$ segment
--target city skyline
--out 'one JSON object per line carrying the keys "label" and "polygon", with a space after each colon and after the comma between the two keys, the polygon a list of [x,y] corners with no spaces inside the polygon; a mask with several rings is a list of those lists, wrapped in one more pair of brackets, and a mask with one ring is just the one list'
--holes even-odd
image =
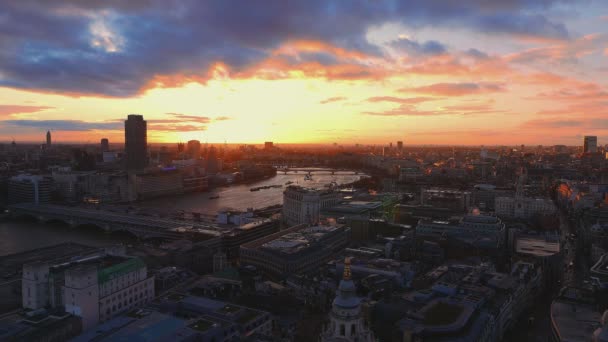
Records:
{"label": "city skyline", "polygon": [[[113,143],[124,142],[123,121],[128,114],[142,114],[148,122],[148,138],[151,143],[166,143],[196,139],[213,143],[262,143],[269,140],[284,144],[385,144],[401,140],[407,145],[580,145],[585,135],[597,135],[600,146],[608,142],[608,34],[604,33],[608,18],[608,8],[600,1],[467,1],[452,5],[437,1],[416,1],[412,4],[319,2],[288,6],[269,2],[266,6],[213,2],[203,5],[178,1],[174,3],[142,1],[126,5],[115,2],[75,2],[67,1],[41,2],[29,1],[0,5],[9,16],[0,24],[5,51],[0,59],[0,141],[43,142],[46,130],[52,131],[53,143],[96,142],[105,137]],[[21,23],[35,21],[41,24],[32,28]]]}

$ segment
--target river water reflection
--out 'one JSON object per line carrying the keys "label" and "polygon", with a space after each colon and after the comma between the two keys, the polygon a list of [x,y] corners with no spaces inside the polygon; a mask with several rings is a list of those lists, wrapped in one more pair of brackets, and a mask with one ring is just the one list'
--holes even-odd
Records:
{"label": "river water reflection", "polygon": [[[356,175],[352,172],[337,172],[333,175],[328,172],[318,172],[312,174],[312,180],[304,180],[306,172],[290,173],[286,174],[280,173],[274,177],[254,183],[242,184],[219,188],[209,192],[188,194],[139,202],[135,206],[153,208],[167,212],[179,210],[199,212],[209,215],[214,215],[218,210],[228,208],[243,210],[250,208],[257,209],[274,205],[282,204],[282,194],[287,182],[307,187],[322,188],[332,182],[339,184],[347,184],[360,179],[364,175]],[[18,221],[0,220],[0,256],[52,245],[64,242],[73,242],[100,247],[120,243],[127,243],[133,240],[128,236],[114,233],[110,234],[90,227],[84,227],[70,228],[64,225],[58,225],[46,224],[33,221]],[[280,185],[284,187],[264,189],[257,191],[249,191],[253,187],[267,186],[268,185]],[[215,195],[219,195],[218,199],[209,199]]]}

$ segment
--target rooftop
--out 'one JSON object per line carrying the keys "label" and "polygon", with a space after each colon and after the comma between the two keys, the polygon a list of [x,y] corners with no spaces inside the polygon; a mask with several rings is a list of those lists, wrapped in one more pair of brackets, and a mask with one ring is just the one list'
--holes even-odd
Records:
{"label": "rooftop", "polygon": [[437,302],[426,310],[424,318],[424,323],[427,325],[447,325],[452,323],[457,320],[464,310],[463,306],[451,304],[444,302]]}
{"label": "rooftop", "polygon": [[608,254],[604,254],[592,267],[591,269],[591,273],[595,275],[608,276]]}
{"label": "rooftop", "polygon": [[601,326],[601,314],[593,309],[590,305],[558,299],[551,304],[551,315],[552,323],[561,341],[576,342],[590,341],[594,331]]}
{"label": "rooftop", "polygon": [[331,226],[314,226],[312,227],[308,227],[282,235],[263,244],[261,247],[267,249],[287,254],[292,254],[298,252],[307,248],[323,239],[328,234],[337,230],[339,227]]}
{"label": "rooftop", "polygon": [[518,254],[525,254],[540,257],[545,257],[554,255],[560,253],[560,245],[559,240],[555,241],[551,241],[545,237],[520,237],[516,239],[515,249]]}

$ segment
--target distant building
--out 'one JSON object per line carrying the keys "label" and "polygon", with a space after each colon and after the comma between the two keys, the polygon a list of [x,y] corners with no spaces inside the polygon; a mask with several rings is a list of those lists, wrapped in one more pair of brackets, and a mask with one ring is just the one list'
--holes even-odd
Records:
{"label": "distant building", "polygon": [[525,219],[530,218],[536,215],[552,215],[556,213],[557,209],[552,200],[548,198],[531,198],[524,195],[523,185],[525,175],[520,176],[517,184],[515,196],[511,197],[504,196],[495,198],[495,209],[496,215],[505,218]]}
{"label": "distant building", "polygon": [[49,148],[50,148],[52,143],[51,138],[51,132],[49,131],[47,131],[46,136],[46,147]]}
{"label": "distant building", "polygon": [[301,224],[316,224],[319,220],[321,211],[338,204],[341,199],[340,193],[330,190],[320,190],[291,185],[287,187],[283,193],[283,201],[282,218],[285,223],[290,226]]}
{"label": "distant building", "polygon": [[23,174],[10,178],[8,184],[8,202],[13,204],[22,203],[34,203],[36,204],[49,203],[51,199],[52,184],[53,184],[52,178],[48,176],[32,175]]}
{"label": "distant building", "polygon": [[344,341],[353,342],[370,342],[375,340],[373,333],[369,330],[362,317],[361,310],[361,300],[357,297],[355,285],[351,278],[350,260],[347,258],[345,262],[343,278],[340,282],[337,293],[332,305],[332,311],[329,316],[329,323],[326,329],[321,335],[319,339],[322,342]]}
{"label": "distant building", "polygon": [[140,259],[116,255],[99,253],[98,255],[76,258],[62,264],[54,264],[43,261],[23,265],[22,288],[23,307],[28,309],[37,310],[45,307],[58,308],[64,307],[66,312],[82,318],[83,330],[87,330],[95,326],[99,323],[110,319],[133,308],[142,306],[150,301],[154,296],[154,277],[148,276],[146,266]]}
{"label": "distant building", "polygon": [[118,153],[114,151],[104,151],[102,154],[102,161],[105,163],[113,163],[117,161],[118,161]]}
{"label": "distant building", "polygon": [[221,171],[222,169],[222,159],[218,158],[217,153],[217,149],[213,146],[211,146],[208,150],[208,152],[206,156],[206,171],[208,175],[214,175]]}
{"label": "distant building", "polygon": [[266,150],[270,150],[274,148],[274,145],[272,141],[266,141],[264,144],[264,149]]}
{"label": "distant building", "polygon": [[276,278],[285,278],[289,275],[312,272],[328,260],[348,244],[350,237],[350,229],[345,226],[320,226],[306,227],[306,225],[298,225],[245,244],[240,247],[240,256],[241,264],[254,266],[264,273]]}
{"label": "distant building", "polygon": [[399,171],[400,171],[399,176],[399,181],[404,182],[415,182],[420,179],[424,177],[424,172],[417,166],[414,166],[410,167],[401,167]]}
{"label": "distant building", "polygon": [[100,142],[101,153],[106,152],[110,150],[109,145],[109,140],[106,138],[102,138]]}
{"label": "distant building", "polygon": [[135,188],[138,199],[143,199],[169,195],[174,194],[180,194],[184,192],[184,186],[182,176],[178,170],[169,170],[160,172],[145,174],[140,174],[134,175],[135,179]]}
{"label": "distant building", "polygon": [[597,153],[598,151],[597,146],[597,136],[586,136],[584,137],[583,148],[583,153]]}
{"label": "distant building", "polygon": [[192,159],[197,159],[200,157],[201,145],[200,141],[196,140],[191,140],[187,142],[187,152]]}
{"label": "distant building", "polygon": [[125,122],[125,143],[126,165],[126,169],[129,171],[142,171],[148,165],[147,148],[147,122],[144,120],[142,115],[130,114]]}
{"label": "distant building", "polygon": [[512,188],[499,188],[493,185],[489,184],[478,184],[474,186],[472,193],[472,204],[482,210],[495,211],[495,201],[497,197],[505,197],[513,193]]}
{"label": "distant building", "polygon": [[568,153],[568,147],[565,145],[554,145],[553,149],[554,153],[559,154]]}

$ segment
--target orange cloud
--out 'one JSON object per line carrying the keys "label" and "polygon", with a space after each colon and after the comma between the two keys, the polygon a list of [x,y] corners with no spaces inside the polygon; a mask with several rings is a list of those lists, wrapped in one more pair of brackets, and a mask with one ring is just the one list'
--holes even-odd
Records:
{"label": "orange cloud", "polygon": [[463,83],[438,83],[425,86],[399,89],[400,92],[415,93],[419,93],[437,96],[460,96],[485,93],[500,92],[506,91],[506,90],[503,84],[495,83],[470,83],[467,82]]}
{"label": "orange cloud", "polygon": [[0,116],[8,116],[16,114],[31,113],[42,111],[49,109],[53,109],[56,107],[46,106],[40,106],[18,105],[0,105]]}
{"label": "orange cloud", "polygon": [[297,41],[291,41],[284,44],[277,49],[273,51],[272,56],[283,55],[298,57],[300,53],[309,52],[323,52],[328,53],[343,59],[365,59],[370,57],[361,52],[352,50],[347,50],[322,41],[306,40],[299,40]]}
{"label": "orange cloud", "polygon": [[390,96],[378,96],[374,97],[371,97],[365,100],[371,102],[390,102],[402,104],[415,104],[430,101],[438,100],[437,98],[427,97],[417,97],[405,98]]}
{"label": "orange cloud", "polygon": [[380,111],[366,111],[361,114],[367,115],[392,117],[399,116],[427,116],[450,115],[472,115],[505,113],[505,111],[494,109],[491,102],[484,102],[486,103],[453,105],[440,107],[435,110],[421,110],[410,104],[405,103],[396,108]]}
{"label": "orange cloud", "polygon": [[565,87],[549,92],[542,92],[536,95],[533,99],[549,100],[556,101],[608,101],[608,91],[603,87],[597,84],[588,82],[579,82],[578,86]]}
{"label": "orange cloud", "polygon": [[321,104],[325,104],[335,102],[342,101],[346,99],[347,98],[343,96],[339,96],[337,97],[331,97],[320,101],[319,103]]}
{"label": "orange cloud", "polygon": [[533,48],[523,51],[507,55],[503,58],[510,63],[516,63],[527,64],[536,62],[545,64],[550,63],[573,63],[582,57],[598,51],[598,45],[608,41],[608,34],[589,34],[573,40],[563,41],[558,44]]}

